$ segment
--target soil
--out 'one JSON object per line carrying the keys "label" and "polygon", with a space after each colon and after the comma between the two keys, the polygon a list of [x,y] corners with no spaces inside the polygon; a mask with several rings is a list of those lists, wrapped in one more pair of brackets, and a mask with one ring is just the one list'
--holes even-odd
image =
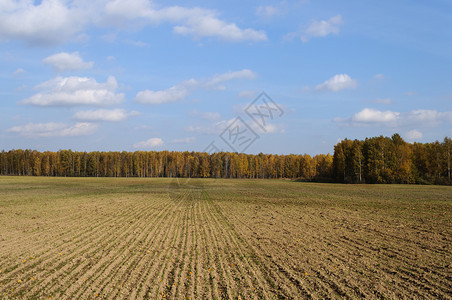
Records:
{"label": "soil", "polygon": [[0,298],[49,299],[124,299],[245,299],[404,298],[437,298],[452,299],[452,228],[452,187],[384,185],[342,185],[305,183],[277,180],[228,180],[194,179],[190,180],[119,178],[121,179],[0,177]]}

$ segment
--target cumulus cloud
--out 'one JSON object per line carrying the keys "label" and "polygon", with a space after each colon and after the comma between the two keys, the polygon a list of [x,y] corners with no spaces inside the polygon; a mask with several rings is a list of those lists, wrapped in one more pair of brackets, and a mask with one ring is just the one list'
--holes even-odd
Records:
{"label": "cumulus cloud", "polygon": [[89,11],[76,6],[76,3],[69,5],[67,1],[48,0],[44,0],[37,4],[32,1],[26,0],[11,1],[7,0],[0,3],[0,39],[6,39],[23,40],[30,44],[47,45],[57,44],[63,41],[67,41],[82,30],[88,22],[88,17]]}
{"label": "cumulus cloud", "polygon": [[29,123],[25,125],[15,126],[7,130],[9,132],[17,133],[23,136],[28,137],[62,137],[81,136],[93,134],[97,130],[98,126],[96,124],[88,123],[77,123],[73,125],[69,125],[64,123],[58,123],[50,122],[48,123]]}
{"label": "cumulus cloud", "polygon": [[442,121],[452,122],[452,111],[440,112],[439,112],[435,110],[428,110],[421,109],[417,110],[414,110],[406,114],[405,118],[409,121],[414,123],[418,122],[433,123],[437,122]]}
{"label": "cumulus cloud", "polygon": [[264,41],[268,39],[264,31],[258,31],[249,28],[245,29],[241,29],[235,23],[228,23],[217,18],[212,13],[209,13],[198,16],[188,18],[184,25],[175,26],[173,30],[176,34],[189,35],[196,37],[218,37],[221,39],[228,41]]}
{"label": "cumulus cloud", "polygon": [[114,109],[110,110],[102,109],[97,110],[89,110],[76,112],[74,115],[74,119],[85,121],[94,122],[98,121],[115,122],[120,122],[126,120],[130,117],[135,116],[140,114],[136,111],[127,112],[123,109]]}
{"label": "cumulus cloud", "polygon": [[268,40],[264,31],[260,31],[249,28],[242,29],[235,24],[220,19],[216,11],[197,7],[193,8],[189,8],[178,6],[173,6],[158,8],[154,7],[151,2],[143,0],[115,0],[109,2],[105,7],[105,20],[107,23],[119,26],[124,26],[132,21],[134,21],[142,26],[148,24],[154,25],[164,23],[174,24],[173,30],[176,34],[189,35],[197,38],[204,37],[217,37],[224,40],[231,41],[259,41]]}
{"label": "cumulus cloud", "polygon": [[370,108],[364,108],[364,109],[356,113],[351,118],[334,118],[333,121],[347,125],[355,126],[372,125],[379,125],[409,127],[420,124],[424,126],[436,126],[442,123],[452,123],[452,111],[440,112],[433,110],[415,110],[407,112],[397,112],[388,110],[386,111],[382,111]]}
{"label": "cumulus cloud", "polygon": [[134,20],[135,19],[143,18],[152,19],[154,14],[154,10],[152,6],[150,1],[144,0],[131,0],[127,1],[123,0],[114,0],[112,1],[108,1],[105,5],[104,12],[105,14],[103,22],[107,22],[111,25],[118,25],[123,26],[125,22]]}
{"label": "cumulus cloud", "polygon": [[337,35],[340,31],[340,27],[343,23],[342,16],[338,15],[326,20],[319,20],[321,21],[314,20],[307,28],[303,28],[296,32],[289,33],[285,37],[286,40],[292,40],[296,37],[300,38],[302,42],[307,42],[313,37],[324,37],[333,34]]}
{"label": "cumulus cloud", "polygon": [[268,39],[264,31],[260,31],[249,28],[241,29],[234,23],[227,22],[220,19],[216,11],[197,7],[193,8],[189,8],[178,6],[171,6],[158,9],[152,6],[149,1],[141,0],[115,0],[109,2],[105,8],[105,18],[108,23],[123,26],[132,20],[145,25],[148,23],[152,24],[169,23],[174,24],[173,31],[178,34],[194,36],[195,37],[217,37],[224,40],[231,41],[263,41]]}
{"label": "cumulus cloud", "polygon": [[118,28],[131,26],[137,28],[149,25],[158,25],[164,23],[173,24],[173,31],[178,34],[190,35],[196,37],[214,37],[229,41],[259,41],[268,40],[264,31],[247,28],[241,28],[234,23],[225,21],[219,18],[219,13],[213,10],[196,7],[192,8],[179,6],[155,7],[151,1],[145,0],[117,0],[79,1],[43,0],[39,2],[35,2],[28,0],[19,0],[15,1],[8,0],[0,2],[0,39],[9,40],[22,40],[34,45],[50,45],[62,43],[72,39],[77,40],[87,35],[82,32],[91,25],[103,27],[113,26]]}
{"label": "cumulus cloud", "polygon": [[150,139],[143,141],[137,143],[133,145],[134,148],[139,149],[147,149],[152,148],[159,147],[164,145],[164,141],[160,138],[150,138]]}
{"label": "cumulus cloud", "polygon": [[361,111],[357,113],[352,117],[352,121],[356,122],[369,123],[379,123],[394,122],[400,114],[401,113],[389,111],[380,111],[375,109],[367,108],[366,108]]}
{"label": "cumulus cloud", "polygon": [[189,93],[187,88],[183,86],[174,86],[167,89],[163,90],[156,91],[148,90],[139,91],[135,97],[135,101],[144,104],[160,104],[173,102],[183,100]]}
{"label": "cumulus cloud", "polygon": [[337,74],[331,78],[321,84],[318,85],[314,88],[317,90],[322,90],[339,91],[345,89],[353,89],[357,87],[357,81],[351,78],[349,75],[345,74]]}
{"label": "cumulus cloud", "polygon": [[343,23],[341,15],[337,15],[327,20],[313,21],[309,26],[304,32],[301,37],[302,41],[304,42],[308,41],[311,37],[323,37],[332,34],[338,34],[340,30],[340,27]]}
{"label": "cumulus cloud", "polygon": [[68,53],[62,52],[50,56],[44,59],[43,62],[52,66],[55,70],[60,72],[63,71],[71,71],[84,69],[88,69],[93,68],[94,62],[84,62],[80,56],[78,52]]}
{"label": "cumulus cloud", "polygon": [[246,69],[238,71],[228,72],[216,75],[210,78],[202,80],[190,79],[164,90],[155,91],[151,90],[138,91],[134,101],[145,104],[160,104],[174,102],[184,100],[189,95],[191,91],[202,88],[209,89],[226,89],[222,84],[235,79],[253,79],[257,76],[253,71]]}
{"label": "cumulus cloud", "polygon": [[100,106],[117,104],[123,101],[124,97],[124,94],[115,94],[118,85],[116,79],[113,77],[109,77],[105,83],[98,83],[94,78],[78,77],[72,76],[74,77],[57,77],[36,86],[38,93],[22,101],[23,104],[26,104],[38,106],[74,106],[87,105]]}
{"label": "cumulus cloud", "polygon": [[419,131],[415,129],[407,132],[406,135],[405,135],[408,141],[415,141],[421,139],[423,136],[423,134]]}
{"label": "cumulus cloud", "polygon": [[269,124],[271,123],[265,124],[264,128],[260,127],[259,124],[253,122],[251,125],[252,130],[261,135],[264,134],[279,133],[283,134],[285,132],[284,128],[282,124]]}

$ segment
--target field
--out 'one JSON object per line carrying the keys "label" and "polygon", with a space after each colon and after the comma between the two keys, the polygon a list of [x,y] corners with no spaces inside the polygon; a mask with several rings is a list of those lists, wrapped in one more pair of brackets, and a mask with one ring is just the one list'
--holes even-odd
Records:
{"label": "field", "polygon": [[59,299],[129,298],[212,299],[226,299],[383,298],[452,298],[452,188],[443,186],[374,185],[349,185],[304,183],[280,180],[224,180],[202,179],[180,180],[173,179],[0,177],[0,299]]}

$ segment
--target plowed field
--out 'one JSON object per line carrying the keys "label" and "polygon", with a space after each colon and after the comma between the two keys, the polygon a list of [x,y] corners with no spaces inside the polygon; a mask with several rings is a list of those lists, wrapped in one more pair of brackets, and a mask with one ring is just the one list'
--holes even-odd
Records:
{"label": "plowed field", "polygon": [[181,299],[225,299],[384,298],[452,298],[452,188],[435,186],[311,184],[279,180],[141,179],[0,177],[0,294],[2,299],[89,299],[158,298]]}

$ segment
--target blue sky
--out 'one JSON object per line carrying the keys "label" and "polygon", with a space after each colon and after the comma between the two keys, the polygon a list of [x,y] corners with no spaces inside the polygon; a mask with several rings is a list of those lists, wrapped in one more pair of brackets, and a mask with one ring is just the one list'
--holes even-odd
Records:
{"label": "blue sky", "polygon": [[[0,148],[7,150],[21,148],[44,150],[68,149],[86,151],[184,150],[203,151],[212,141],[219,150],[232,151],[222,137],[232,129],[238,116],[258,138],[251,144],[234,150],[250,153],[332,153],[334,145],[343,138],[359,139],[398,132],[408,141],[431,142],[452,135],[452,2],[444,0],[417,1],[228,1],[66,0],[20,1],[0,0]],[[270,104],[282,110],[266,119],[263,128],[244,111],[263,92],[273,100]]]}

